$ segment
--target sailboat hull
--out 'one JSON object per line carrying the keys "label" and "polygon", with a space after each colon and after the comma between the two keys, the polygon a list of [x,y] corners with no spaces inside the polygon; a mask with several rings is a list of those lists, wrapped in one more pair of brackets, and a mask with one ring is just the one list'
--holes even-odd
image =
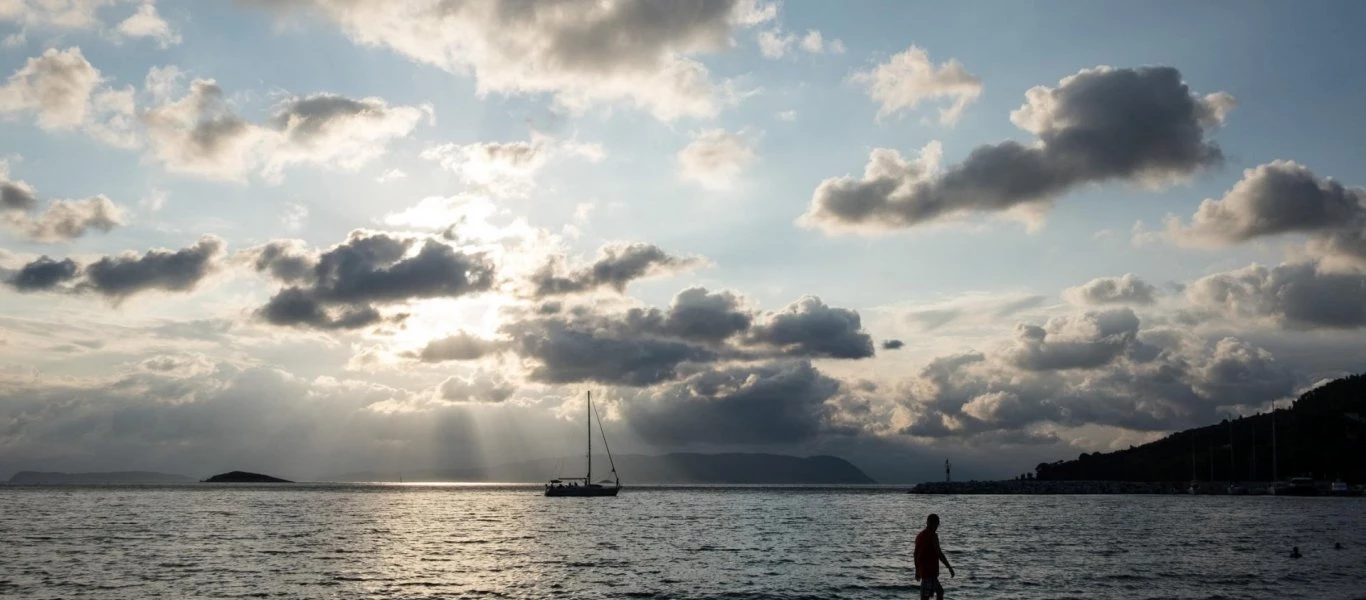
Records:
{"label": "sailboat hull", "polygon": [[545,490],[545,496],[552,497],[606,497],[617,496],[621,487],[615,486],[610,487],[598,485],[588,485],[586,486],[547,486]]}

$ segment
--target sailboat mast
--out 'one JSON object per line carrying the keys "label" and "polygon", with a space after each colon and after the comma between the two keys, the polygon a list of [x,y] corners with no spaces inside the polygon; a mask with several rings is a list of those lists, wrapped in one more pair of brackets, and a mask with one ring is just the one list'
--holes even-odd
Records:
{"label": "sailboat mast", "polygon": [[591,483],[591,426],[592,422],[591,405],[591,389],[587,394],[586,412],[587,428],[587,475],[585,479],[585,485]]}

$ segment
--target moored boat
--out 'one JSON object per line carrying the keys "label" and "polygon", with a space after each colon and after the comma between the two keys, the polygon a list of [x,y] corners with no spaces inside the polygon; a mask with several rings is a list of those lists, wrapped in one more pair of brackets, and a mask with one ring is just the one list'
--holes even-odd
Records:
{"label": "moored boat", "polygon": [[590,391],[587,395],[587,474],[583,477],[561,477],[550,480],[545,486],[544,496],[557,497],[609,497],[616,496],[622,487],[613,461],[599,417],[599,428],[602,433],[604,447],[608,456],[614,481],[606,481],[599,483],[592,483],[592,423],[597,414],[592,404]]}

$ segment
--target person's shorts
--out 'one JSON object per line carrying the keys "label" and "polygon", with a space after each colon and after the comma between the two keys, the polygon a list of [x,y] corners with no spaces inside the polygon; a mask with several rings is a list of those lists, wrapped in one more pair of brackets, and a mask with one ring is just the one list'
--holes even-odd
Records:
{"label": "person's shorts", "polygon": [[944,590],[940,584],[937,577],[930,577],[921,579],[920,597],[923,600],[927,599],[936,594],[943,594]]}

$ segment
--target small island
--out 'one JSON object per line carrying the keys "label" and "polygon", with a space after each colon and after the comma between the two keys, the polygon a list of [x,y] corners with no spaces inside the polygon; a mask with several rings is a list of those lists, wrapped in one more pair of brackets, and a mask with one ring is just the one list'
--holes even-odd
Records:
{"label": "small island", "polygon": [[215,475],[202,481],[206,483],[294,483],[291,481],[267,475],[240,471],[233,471],[231,472]]}

